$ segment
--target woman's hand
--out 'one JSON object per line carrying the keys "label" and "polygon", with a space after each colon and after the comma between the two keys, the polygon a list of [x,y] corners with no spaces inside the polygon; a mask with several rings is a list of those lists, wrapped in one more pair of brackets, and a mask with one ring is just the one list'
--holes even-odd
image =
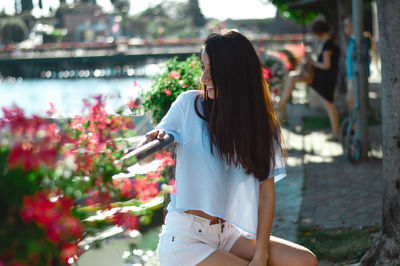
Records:
{"label": "woman's hand", "polygon": [[308,55],[306,55],[306,63],[310,65],[314,65],[315,61],[312,59],[313,58]]}
{"label": "woman's hand", "polygon": [[[164,130],[160,130],[154,129],[145,134],[146,140],[145,140],[138,145],[138,147],[140,147],[152,141],[153,140],[157,139],[161,141],[164,137],[165,136],[165,132]],[[154,160],[155,157],[154,154],[153,154],[139,161],[139,164],[142,165],[149,163]]]}
{"label": "woman's hand", "polygon": [[268,255],[267,254],[257,255],[257,253],[256,253],[253,258],[251,262],[250,261],[249,266],[267,266],[268,259]]}
{"label": "woman's hand", "polygon": [[161,141],[164,137],[165,135],[165,131],[163,130],[154,129],[145,134],[146,140],[142,142],[139,146],[139,147],[144,145],[152,141],[153,140],[157,139]]}

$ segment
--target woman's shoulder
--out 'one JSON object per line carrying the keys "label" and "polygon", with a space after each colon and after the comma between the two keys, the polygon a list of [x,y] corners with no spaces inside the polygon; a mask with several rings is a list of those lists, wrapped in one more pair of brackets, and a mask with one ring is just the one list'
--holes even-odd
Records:
{"label": "woman's shoulder", "polygon": [[179,103],[179,105],[183,104],[184,105],[190,104],[190,103],[194,102],[195,98],[202,93],[200,90],[190,90],[182,92],[178,97],[177,96],[176,103]]}
{"label": "woman's shoulder", "polygon": [[197,95],[201,95],[202,92],[199,90],[187,90],[189,91],[185,91],[180,94],[179,97],[186,98],[193,98],[197,96]]}

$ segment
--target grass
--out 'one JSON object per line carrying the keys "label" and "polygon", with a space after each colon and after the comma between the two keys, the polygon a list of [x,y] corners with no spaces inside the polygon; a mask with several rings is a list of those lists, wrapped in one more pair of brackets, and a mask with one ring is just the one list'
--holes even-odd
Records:
{"label": "grass", "polygon": [[333,262],[358,262],[368,249],[371,247],[373,238],[372,234],[378,232],[377,228],[373,227],[358,229],[337,229],[329,230],[312,228],[308,228],[303,226],[299,226],[297,232],[297,242],[311,250],[316,255],[319,260],[327,260]]}
{"label": "grass", "polygon": [[[301,126],[302,132],[306,132],[310,130],[330,128],[330,124],[329,117],[326,115],[319,115],[321,116],[304,117],[302,120],[302,124]],[[380,124],[380,121],[376,120],[373,116],[369,116],[368,119],[368,124],[371,125],[376,125]],[[347,117],[343,116],[340,116],[339,119],[339,123],[340,123]]]}

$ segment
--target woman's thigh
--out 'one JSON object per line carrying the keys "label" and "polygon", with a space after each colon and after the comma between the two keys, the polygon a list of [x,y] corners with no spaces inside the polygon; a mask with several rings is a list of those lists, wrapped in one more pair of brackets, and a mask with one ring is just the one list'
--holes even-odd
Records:
{"label": "woman's thigh", "polygon": [[243,259],[231,253],[221,249],[215,251],[200,263],[196,265],[199,266],[219,266],[223,265],[236,266],[247,266],[249,263],[249,261]]}
{"label": "woman's thigh", "polygon": [[[315,256],[311,251],[306,248],[302,246],[286,240],[271,236],[270,238],[268,266],[284,266],[288,265],[293,266],[298,266],[302,265],[307,266],[315,266],[319,264]],[[254,240],[247,239],[241,236],[235,243],[229,252],[238,257],[243,259],[250,262],[254,255],[256,246],[256,241]]]}

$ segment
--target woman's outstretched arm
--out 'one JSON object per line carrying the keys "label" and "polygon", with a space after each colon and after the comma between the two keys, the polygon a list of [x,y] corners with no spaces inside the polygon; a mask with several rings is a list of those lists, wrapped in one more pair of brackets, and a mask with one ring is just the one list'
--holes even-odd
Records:
{"label": "woman's outstretched arm", "polygon": [[325,50],[323,53],[323,61],[321,62],[322,63],[311,60],[311,62],[313,66],[323,70],[327,70],[331,68],[331,57],[332,51],[330,50]]}
{"label": "woman's outstretched arm", "polygon": [[261,265],[266,266],[269,256],[269,246],[275,207],[275,200],[274,181],[273,177],[264,181],[260,186],[259,202],[258,213],[258,223],[256,245],[256,250],[253,259],[249,265]]}

